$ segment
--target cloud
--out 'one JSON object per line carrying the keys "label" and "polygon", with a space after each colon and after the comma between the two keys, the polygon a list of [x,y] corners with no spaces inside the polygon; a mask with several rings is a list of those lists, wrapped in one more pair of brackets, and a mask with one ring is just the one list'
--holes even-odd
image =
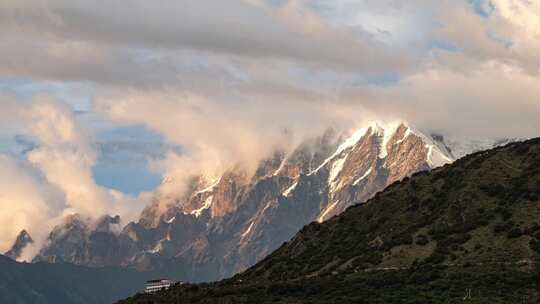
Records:
{"label": "cloud", "polygon": [[444,1],[442,5],[444,9],[438,15],[438,19],[443,25],[433,32],[433,36],[440,40],[449,42],[458,50],[462,60],[449,60],[443,55],[437,62],[463,69],[463,64],[473,62],[479,64],[494,61],[518,67],[529,73],[538,77],[540,70],[540,61],[537,25],[540,19],[538,4],[530,1],[514,0],[491,0],[481,2],[489,7],[489,14],[476,13],[467,2]]}
{"label": "cloud", "polygon": [[92,176],[92,168],[96,162],[97,156],[91,137],[83,132],[76,124],[72,111],[50,102],[43,101],[36,101],[29,110],[25,110],[23,115],[30,121],[29,125],[33,135],[37,137],[41,146],[28,154],[28,161],[40,170],[50,184],[59,188],[65,195],[67,205],[75,212],[95,219],[100,216],[107,214],[119,214],[125,219],[134,219],[138,212],[137,207],[134,200],[118,192],[101,187],[96,184]]}
{"label": "cloud", "polygon": [[[277,149],[288,149],[304,137],[317,135],[330,125],[330,121],[337,119],[340,115],[325,102],[318,103],[310,98],[304,100],[300,97],[295,100],[289,99],[281,100],[275,95],[256,96],[252,93],[248,99],[214,99],[182,91],[151,92],[131,91],[127,94],[113,95],[101,97],[96,100],[96,110],[114,121],[129,124],[141,124],[162,134],[166,141],[182,147],[182,154],[172,151],[159,163],[154,163],[154,167],[166,176],[187,179],[202,172],[209,175],[217,175],[237,165],[241,165],[248,170],[253,170],[261,159],[269,156]],[[289,136],[294,133],[294,139]]]}
{"label": "cloud", "polygon": [[539,136],[540,124],[540,104],[537,97],[540,96],[540,78],[534,76],[517,67],[495,62],[472,66],[476,68],[463,71],[442,67],[432,67],[405,78],[394,87],[371,87],[362,92],[352,91],[342,96],[342,99],[357,100],[373,112],[375,116],[401,118],[408,120],[423,130],[460,138],[522,138]]}
{"label": "cloud", "polygon": [[41,182],[38,177],[29,172],[33,172],[28,168],[21,170],[21,165],[14,159],[5,155],[0,155],[0,187],[3,189],[0,195],[0,207],[2,211],[0,214],[0,221],[2,224],[0,230],[0,252],[4,252],[8,250],[21,230],[26,229],[32,233],[32,237],[38,240],[43,240],[50,229],[50,220],[59,215],[55,210],[62,207],[57,205],[62,201],[61,193]]}
{"label": "cloud", "polygon": [[[45,239],[50,228],[57,224],[65,215],[78,214],[93,221],[104,215],[120,215],[124,222],[135,219],[146,202],[148,194],[143,194],[137,198],[130,197],[119,192],[96,185],[92,175],[92,168],[96,162],[97,154],[92,143],[92,137],[79,128],[71,110],[66,106],[41,98],[23,102],[19,107],[13,105],[11,115],[15,116],[20,123],[27,126],[28,130],[38,141],[38,146],[26,154],[26,159],[15,160],[5,155],[0,155],[3,170],[0,179],[0,184],[5,190],[0,200],[2,207],[2,221],[7,231],[1,231],[0,249],[8,248],[20,230],[27,229],[37,243],[31,250],[38,250]],[[31,259],[31,254],[25,256]]]}
{"label": "cloud", "polygon": [[[250,61],[290,61],[323,67],[370,72],[379,72],[406,68],[410,61],[403,53],[395,54],[383,44],[367,35],[329,26],[302,1],[292,0],[278,6],[262,4],[256,5],[241,1],[212,1],[208,0],[162,1],[158,4],[145,1],[131,1],[127,10],[125,1],[114,0],[99,4],[82,1],[41,1],[37,4],[33,1],[5,1],[0,4],[0,21],[3,44],[0,59],[3,74],[42,78],[49,77],[62,80],[88,80],[105,83],[140,82],[141,78],[147,82],[166,82],[175,74],[168,72],[182,68],[174,67],[175,59],[170,58],[167,54],[178,52],[185,56],[186,52],[202,52],[207,57],[223,55]],[[36,58],[30,65],[25,59]]]}

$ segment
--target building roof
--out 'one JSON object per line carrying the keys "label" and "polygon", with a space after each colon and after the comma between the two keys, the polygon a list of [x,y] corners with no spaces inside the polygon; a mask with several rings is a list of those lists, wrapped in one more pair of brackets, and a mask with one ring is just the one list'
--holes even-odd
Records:
{"label": "building roof", "polygon": [[145,283],[153,283],[168,282],[174,282],[173,280],[165,279],[156,279],[152,280],[149,280]]}

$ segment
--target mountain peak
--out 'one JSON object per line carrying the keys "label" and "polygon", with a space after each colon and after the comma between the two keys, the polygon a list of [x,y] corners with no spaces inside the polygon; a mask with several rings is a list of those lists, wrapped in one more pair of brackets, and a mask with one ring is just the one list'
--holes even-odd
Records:
{"label": "mountain peak", "polygon": [[102,232],[109,232],[113,231],[118,232],[121,230],[120,225],[120,216],[117,215],[113,217],[108,215],[106,215],[97,220],[95,231]]}
{"label": "mountain peak", "polygon": [[18,235],[13,245],[10,250],[5,253],[6,256],[14,260],[17,260],[21,255],[23,251],[28,245],[33,243],[34,242],[30,235],[29,234],[24,228]]}

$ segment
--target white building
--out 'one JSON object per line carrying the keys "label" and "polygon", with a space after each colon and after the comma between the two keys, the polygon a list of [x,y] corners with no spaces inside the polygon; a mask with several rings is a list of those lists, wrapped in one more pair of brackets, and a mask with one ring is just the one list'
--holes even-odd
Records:
{"label": "white building", "polygon": [[169,289],[170,287],[180,282],[177,282],[172,280],[164,279],[159,279],[157,280],[151,280],[146,282],[145,289],[145,293],[152,293],[160,291]]}

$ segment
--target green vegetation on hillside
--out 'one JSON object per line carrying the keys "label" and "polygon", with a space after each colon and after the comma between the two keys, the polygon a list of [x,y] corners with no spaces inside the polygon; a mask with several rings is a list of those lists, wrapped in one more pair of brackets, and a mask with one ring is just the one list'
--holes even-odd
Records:
{"label": "green vegetation on hillside", "polygon": [[218,283],[198,285],[185,285],[157,295],[139,295],[120,303],[398,303],[454,303],[466,301],[473,303],[539,303],[540,213],[540,138],[468,156],[450,165],[428,172],[424,172],[390,186],[365,204],[355,205],[342,214],[322,224],[314,223],[306,226],[289,242],[249,270],[230,279]]}

